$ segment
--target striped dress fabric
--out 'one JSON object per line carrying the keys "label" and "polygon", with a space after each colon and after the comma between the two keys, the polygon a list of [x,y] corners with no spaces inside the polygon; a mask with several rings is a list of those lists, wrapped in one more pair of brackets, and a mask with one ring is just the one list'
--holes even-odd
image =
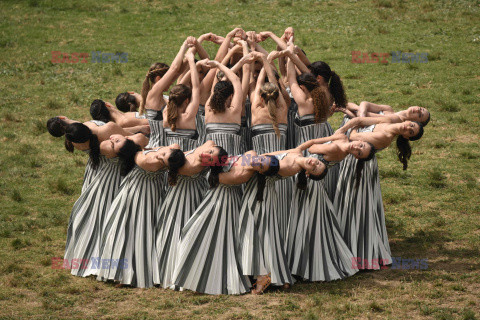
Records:
{"label": "striped dress fabric", "polygon": [[206,134],[205,129],[205,106],[200,104],[199,107],[198,111],[196,115],[196,127],[198,134],[198,145],[205,143]]}
{"label": "striped dress fabric", "polygon": [[[379,269],[381,265],[390,265],[392,261],[385,221],[385,217],[382,199],[377,160],[375,156],[372,160],[366,162],[364,166],[358,188],[355,188],[355,171],[358,160],[350,154],[341,163],[339,179],[334,204],[343,237],[355,257],[368,261],[364,268],[372,268]],[[372,132],[375,125],[359,129],[358,132]],[[371,263],[378,260],[379,264]]]}
{"label": "striped dress fabric", "polygon": [[[174,272],[175,286],[206,294],[242,294],[250,290],[251,285],[247,277],[243,275],[240,262],[240,255],[238,247],[238,219],[241,202],[241,186],[220,184],[216,187],[208,190],[205,197],[183,229],[179,247],[177,265]],[[226,172],[232,167],[233,161],[225,168]]]}
{"label": "striped dress fabric", "polygon": [[[352,275],[358,271],[352,268],[353,255],[343,240],[333,206],[326,189],[326,181],[330,171],[322,181],[315,181],[307,179],[307,189],[303,191],[294,186],[287,240],[287,254],[290,268],[293,274],[309,281],[328,281],[342,279]],[[325,123],[316,124],[312,122],[314,118],[312,114],[297,119],[296,123],[297,133],[297,145],[314,138],[322,137],[329,134],[331,127]],[[317,154],[312,156],[318,159]],[[307,156],[311,155],[306,151]]]}
{"label": "striped dress fabric", "polygon": [[120,164],[118,158],[114,158],[108,159],[101,155],[101,161],[102,165],[97,169],[97,173],[75,203],[73,207],[68,226],[65,254],[64,258],[70,262],[74,259],[83,260],[82,265],[77,268],[72,268],[71,272],[73,275],[82,276],[97,275],[98,271],[95,260],[99,258],[101,244],[107,213],[119,187],[121,182],[120,169]]}
{"label": "striped dress fabric", "polygon": [[155,227],[158,223],[157,209],[162,205],[164,197],[163,191],[164,187],[164,171],[148,172],[136,165],[127,175],[122,182],[118,193],[114,200],[108,213],[101,253],[101,259],[109,261],[125,261],[124,268],[111,266],[106,268],[101,268],[97,279],[105,281],[110,280],[118,281],[122,284],[145,288],[153,286],[153,269],[156,262],[155,247]]}
{"label": "striped dress fabric", "polygon": [[[300,118],[297,113],[297,117],[295,121],[296,141],[296,146],[297,146],[307,141],[312,139],[330,136],[333,134],[333,130],[331,126],[328,122],[318,123],[318,124],[314,122],[315,116],[312,114],[305,115]],[[337,184],[339,172],[339,164],[329,168],[327,175],[322,181],[326,190],[330,200],[333,202]],[[309,152],[305,150],[304,155],[309,157]]]}
{"label": "striped dress fabric", "polygon": [[240,124],[230,123],[206,123],[206,140],[213,140],[216,145],[220,146],[226,150],[229,155],[235,155],[242,154],[245,150],[245,146],[242,138],[239,134],[241,128]]}
{"label": "striped dress fabric", "polygon": [[[286,148],[286,142],[287,138],[286,134],[287,130],[287,124],[279,124],[280,137],[277,137],[272,124],[260,124],[252,127],[252,138],[253,150],[260,154],[268,153],[287,149]],[[288,223],[290,212],[290,206],[294,180],[293,176],[287,178],[278,180],[275,185],[278,196],[277,215],[277,220],[279,224],[279,230],[282,237],[285,241],[288,227]]]}
{"label": "striped dress fabric", "polygon": [[167,145],[171,145],[176,143],[180,145],[180,149],[185,151],[195,149],[198,145],[198,140],[199,135],[195,129],[182,129],[176,128],[175,132],[169,128],[165,128],[164,131]]}
{"label": "striped dress fabric", "polygon": [[281,286],[287,283],[293,284],[285,249],[284,239],[280,231],[278,219],[277,215],[279,202],[275,182],[282,177],[279,176],[267,177],[263,197],[263,201],[256,201],[258,173],[256,174],[247,182],[242,201],[242,206],[240,210],[239,227],[239,250],[241,254],[241,264],[244,275],[257,276],[270,274],[273,285]]}
{"label": "striped dress fabric", "polygon": [[[83,183],[82,188],[82,193],[83,193],[99,171],[100,168],[104,163],[102,158],[99,166],[100,167],[96,170],[93,169],[91,161],[89,157],[88,159],[84,175]],[[102,126],[106,123],[98,120],[90,120],[90,121],[98,126]],[[82,151],[89,155],[89,150]]]}
{"label": "striped dress fabric", "polygon": [[165,135],[163,125],[163,115],[162,111],[159,111],[150,109],[146,109],[145,112],[149,123],[150,129],[150,135],[149,142],[146,148],[155,148],[161,146],[165,146]]}
{"label": "striped dress fabric", "polygon": [[[176,186],[169,187],[165,200],[159,210],[158,214],[159,218],[156,228],[156,263],[154,266],[154,283],[166,288],[173,285],[173,274],[176,263],[181,231],[187,222],[203,199],[208,188],[208,184],[206,178],[206,170],[192,176],[179,175]],[[193,150],[185,155],[187,156],[195,151]],[[197,141],[186,138],[189,141]]]}

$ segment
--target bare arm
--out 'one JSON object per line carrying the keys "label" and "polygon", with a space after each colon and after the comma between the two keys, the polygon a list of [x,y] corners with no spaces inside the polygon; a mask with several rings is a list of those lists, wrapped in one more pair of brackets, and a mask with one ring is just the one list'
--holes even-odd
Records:
{"label": "bare arm", "polygon": [[192,91],[190,103],[187,106],[185,111],[188,115],[188,117],[195,117],[198,111],[200,99],[200,84],[198,72],[194,59],[193,51],[189,50],[186,55],[190,68],[191,75]]}
{"label": "bare arm", "polygon": [[[167,72],[165,74],[152,88],[149,92],[147,97],[147,101],[150,99],[157,99],[163,95],[163,91],[164,93],[176,79],[180,70],[182,66],[183,58],[188,48],[193,46],[193,40],[191,36],[186,40],[185,40]],[[145,105],[149,105],[148,101]]]}
{"label": "bare arm", "polygon": [[335,132],[335,134],[340,133],[345,133],[350,129],[360,127],[364,127],[376,124],[383,123],[391,123],[391,119],[387,117],[357,117],[350,120],[343,126]]}

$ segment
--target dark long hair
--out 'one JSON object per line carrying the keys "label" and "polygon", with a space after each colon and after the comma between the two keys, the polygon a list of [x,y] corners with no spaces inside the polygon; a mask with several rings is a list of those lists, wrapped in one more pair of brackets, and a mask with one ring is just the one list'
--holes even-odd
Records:
{"label": "dark long hair", "polygon": [[406,170],[408,167],[408,160],[410,159],[412,150],[411,149],[411,145],[410,147],[409,141],[415,141],[420,139],[423,135],[424,131],[423,126],[422,124],[418,122],[413,122],[419,125],[419,133],[415,136],[411,137],[408,139],[405,138],[401,135],[398,136],[396,141],[397,151],[397,155],[398,159],[403,165],[403,170]]}
{"label": "dark long hair", "polygon": [[316,77],[321,76],[328,85],[328,89],[330,93],[333,97],[336,105],[338,107],[346,108],[347,100],[344,88],[341,80],[339,76],[335,72],[331,70],[330,66],[326,63],[322,61],[318,61],[311,64],[309,68]]}
{"label": "dark long hair", "polygon": [[[66,147],[68,151],[73,152],[73,146],[71,143],[81,143],[89,142],[89,155],[92,165],[92,169],[96,170],[99,164],[100,160],[100,144],[98,138],[88,127],[81,123],[73,123],[68,125],[65,129]],[[69,144],[67,148],[67,142],[71,142]],[[71,149],[68,148],[71,147]]]}
{"label": "dark long hair", "polygon": [[184,153],[179,149],[173,149],[168,159],[168,181],[170,186],[174,186],[177,184],[178,172],[181,167],[185,164],[186,160]]}
{"label": "dark long hair", "polygon": [[327,119],[329,114],[330,106],[328,102],[327,96],[318,83],[315,77],[312,73],[303,73],[297,76],[297,83],[306,87],[312,97],[314,107],[315,117],[315,122],[318,123],[325,122]]}
{"label": "dark long hair", "polygon": [[116,106],[120,111],[125,112],[133,112],[137,110],[139,106],[138,107],[137,102],[134,95],[129,94],[128,92],[123,92],[125,93],[121,93],[116,97],[115,102]]}
{"label": "dark long hair", "polygon": [[60,137],[64,135],[65,133],[65,129],[67,125],[67,123],[63,120],[58,117],[54,117],[47,120],[47,129],[50,134],[55,137]]}
{"label": "dark long hair", "polygon": [[134,166],[135,164],[135,156],[137,152],[141,150],[141,147],[137,144],[131,140],[127,139],[124,144],[120,149],[117,155],[120,159],[121,163],[120,172],[122,176],[124,176],[128,174]]}
{"label": "dark long hair", "polygon": [[264,188],[265,188],[266,181],[266,177],[268,176],[272,176],[278,173],[280,168],[280,163],[276,157],[274,156],[268,155],[265,157],[270,158],[270,162],[268,170],[266,170],[263,174],[259,173],[257,174],[258,178],[257,183],[257,189],[256,200],[259,201],[263,201]]}
{"label": "dark long hair", "polygon": [[[303,169],[297,174],[297,188],[301,190],[306,190],[307,188],[307,180],[306,171],[307,170]],[[323,179],[324,179],[328,172],[328,167],[326,166],[323,172],[319,175],[314,175],[310,174],[308,178],[315,181],[319,181]]]}
{"label": "dark long hair", "polygon": [[99,99],[95,99],[92,103],[90,107],[90,113],[93,120],[96,120],[101,121],[106,123],[110,121],[111,121],[111,117],[107,107],[104,101]]}
{"label": "dark long hair", "polygon": [[227,106],[225,106],[226,101],[234,92],[234,87],[230,81],[218,81],[214,88],[214,91],[210,99],[210,106],[214,113],[221,113],[225,112]]}
{"label": "dark long hair", "polygon": [[371,149],[369,154],[365,158],[361,159],[357,159],[357,162],[355,170],[355,188],[358,188],[360,182],[363,169],[365,165],[365,162],[370,161],[374,156],[376,152],[376,148],[371,143],[367,142],[366,143],[370,145]]}
{"label": "dark long hair", "polygon": [[210,168],[210,172],[208,177],[208,181],[210,188],[214,188],[218,186],[219,182],[219,174],[223,171],[223,167],[224,167],[229,156],[226,150],[219,146],[215,147],[219,149],[219,153],[217,157],[218,161],[214,161],[214,163],[211,163]]}

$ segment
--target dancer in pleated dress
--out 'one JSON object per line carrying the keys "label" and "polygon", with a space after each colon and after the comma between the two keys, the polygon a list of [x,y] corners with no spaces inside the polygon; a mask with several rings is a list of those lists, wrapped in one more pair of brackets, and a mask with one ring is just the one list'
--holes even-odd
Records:
{"label": "dancer in pleated dress", "polygon": [[164,121],[163,126],[165,129],[167,144],[172,144],[177,143],[181,150],[190,150],[195,148],[198,144],[198,133],[196,129],[196,116],[198,111],[200,96],[199,88],[200,84],[197,68],[194,59],[193,49],[189,49],[185,55],[190,67],[191,88],[183,84],[178,84],[171,89],[167,106],[163,112]]}
{"label": "dancer in pleated dress", "polygon": [[137,153],[135,157],[136,165],[123,180],[119,190],[108,212],[100,256],[100,261],[120,261],[124,263],[119,266],[112,264],[101,267],[97,279],[105,281],[110,280],[117,281],[121,284],[144,288],[153,287],[153,270],[156,258],[155,251],[155,227],[158,222],[157,210],[162,204],[164,197],[163,174],[167,167],[177,166],[179,162],[183,166],[185,159],[183,152],[178,149],[178,144],[167,147],[162,147]]}
{"label": "dancer in pleated dress", "polygon": [[163,125],[163,115],[162,110],[167,104],[163,92],[167,91],[179,75],[182,65],[183,58],[188,48],[194,46],[194,37],[189,37],[184,42],[169,68],[168,65],[162,63],[158,63],[152,66],[147,73],[142,89],[142,101],[139,110],[140,115],[146,114],[152,132],[150,138],[149,148],[165,145],[165,139]]}
{"label": "dancer in pleated dress", "polygon": [[[391,264],[391,255],[385,223],[385,219],[376,157],[364,163],[349,154],[342,163],[334,205],[340,225],[342,235],[355,257],[361,261],[360,268],[371,269],[378,269],[383,265]],[[371,143],[377,150],[381,150],[389,146],[395,137],[397,137],[398,157],[405,169],[411,154],[411,150],[408,141],[414,141],[420,139],[423,134],[423,127],[420,123],[408,121],[400,123],[384,123],[390,121],[389,118],[380,117],[355,118],[348,121],[336,133],[349,133],[349,140],[359,140]]]}
{"label": "dancer in pleated dress", "polygon": [[[212,170],[209,177],[209,183],[211,187],[208,191],[204,199],[185,226],[182,231],[177,263],[173,277],[176,286],[202,293],[213,294],[241,294],[249,291],[251,286],[247,276],[244,276],[240,262],[238,235],[238,218],[241,202],[241,190],[240,185],[248,181],[255,171],[248,161],[242,155],[232,157],[224,164],[224,156],[218,165],[225,165],[223,174]],[[256,156],[255,151],[250,151],[244,154],[248,157]]]}
{"label": "dancer in pleated dress", "polygon": [[[253,56],[260,60],[263,67],[259,74],[255,90],[253,94],[252,120],[253,150],[260,154],[286,149],[287,110],[287,106],[279,89],[276,77],[266,55],[258,53]],[[293,179],[280,179],[275,184],[279,195],[277,207],[277,220],[279,224],[280,234],[284,242],[286,238],[287,229],[290,210],[290,206],[293,183]],[[264,81],[267,75],[269,82]]]}
{"label": "dancer in pleated dress", "polygon": [[[290,268],[293,274],[310,281],[326,281],[344,278],[355,273],[352,269],[351,253],[345,245],[337,242],[340,237],[339,228],[333,206],[326,189],[328,182],[320,181],[317,177],[310,175],[310,179],[305,180],[305,173],[301,172],[296,178],[303,182],[294,188],[287,240],[287,252]],[[304,73],[297,77],[295,71],[293,60],[297,59],[289,49],[289,59],[287,63],[288,77],[292,94],[298,106],[299,115],[297,123],[297,145],[314,138],[329,136],[329,131],[324,121],[328,117],[330,104],[325,95],[312,74]],[[326,180],[331,174],[327,173]]]}
{"label": "dancer in pleated dress", "polygon": [[87,276],[91,274],[95,274],[96,270],[90,270],[90,259],[98,258],[100,244],[106,212],[120,183],[120,168],[117,156],[122,159],[122,165],[126,166],[131,163],[136,152],[140,147],[136,142],[144,146],[149,141],[141,134],[125,137],[130,134],[114,123],[107,124],[98,122],[96,124],[90,123],[83,124],[64,117],[60,118],[49,119],[48,126],[50,132],[58,133],[56,129],[63,130],[67,149],[73,152],[73,148],[88,152],[91,160],[93,172],[95,169],[95,174],[74,205],[69,221],[66,244],[65,257],[70,263],[74,260],[83,262],[80,268],[72,268],[72,275]]}
{"label": "dancer in pleated dress", "polygon": [[170,287],[174,284],[173,273],[177,262],[181,231],[202,201],[208,189],[208,185],[206,175],[210,164],[215,165],[214,159],[220,159],[227,156],[226,151],[222,148],[215,145],[213,141],[208,141],[195,149],[185,153],[186,161],[185,165],[180,168],[177,181],[175,185],[170,187],[164,202],[160,208],[159,219],[156,235],[156,246],[157,262],[154,266],[154,283],[166,288]]}
{"label": "dancer in pleated dress", "polygon": [[211,68],[217,68],[225,74],[229,81],[220,81],[214,86],[212,95],[207,102],[205,119],[206,125],[207,140],[213,140],[217,145],[221,146],[230,154],[236,155],[241,154],[244,150],[244,145],[242,138],[239,134],[241,125],[241,115],[243,96],[241,83],[238,77],[228,68],[216,61],[210,61],[205,64]]}
{"label": "dancer in pleated dress", "polygon": [[80,263],[79,268],[72,268],[71,274],[79,276],[97,275],[100,268],[98,261],[100,254],[100,250],[107,213],[121,183],[121,176],[125,176],[133,166],[135,153],[148,143],[148,139],[142,134],[132,136],[112,135],[110,140],[103,141],[100,145],[100,150],[104,163],[88,187],[74,204],[68,225],[66,249],[64,258],[71,262],[74,258]]}
{"label": "dancer in pleated dress", "polygon": [[[76,123],[77,124],[69,129],[81,132],[90,137],[91,140],[79,143],[65,139],[65,147],[67,151],[72,152],[76,149],[88,154],[89,158],[86,166],[82,188],[82,192],[85,191],[88,186],[105,162],[103,157],[101,157],[97,147],[100,141],[108,140],[112,134],[120,134],[126,136],[142,131],[146,132],[149,130],[148,126],[137,126],[129,128],[123,128],[112,122],[107,123],[96,120],[91,120],[83,123],[87,128],[80,126],[81,122],[70,119],[64,116],[58,116],[47,120],[47,129],[52,136],[57,137],[65,136],[65,130],[68,125]],[[93,148],[93,152],[90,151],[90,143],[92,143]],[[90,130],[92,134],[85,132]]]}
{"label": "dancer in pleated dress", "polygon": [[253,293],[262,293],[270,283],[288,288],[293,282],[288,264],[283,237],[280,232],[278,220],[278,194],[274,183],[280,179],[293,176],[303,169],[309,174],[321,176],[326,169],[325,165],[316,159],[303,157],[302,150],[298,149],[284,150],[262,155],[265,165],[260,166],[259,174],[255,175],[247,182],[243,198],[240,213],[239,236],[242,267],[244,274],[258,277]]}

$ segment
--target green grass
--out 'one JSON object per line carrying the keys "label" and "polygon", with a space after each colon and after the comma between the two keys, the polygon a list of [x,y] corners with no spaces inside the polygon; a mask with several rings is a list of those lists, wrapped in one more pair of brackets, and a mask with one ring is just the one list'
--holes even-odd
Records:
{"label": "green grass", "polygon": [[[0,318],[73,318],[258,319],[412,319],[479,319],[480,263],[479,147],[480,89],[480,4],[478,0],[423,0],[323,1],[283,0],[201,1],[99,1],[13,0],[0,2],[0,138],[2,150],[0,154]],[[66,115],[74,119],[87,120],[90,102],[97,97],[113,102],[118,93],[133,90],[139,92],[147,68],[154,62],[171,62],[185,37],[212,31],[223,36],[236,26],[258,31],[268,30],[280,35],[287,26],[295,27],[296,43],[304,49],[311,60],[325,60],[342,77],[350,102],[371,101],[392,105],[396,110],[415,105],[428,107],[433,116],[422,140],[413,143],[413,154],[407,171],[403,171],[391,147],[378,156],[387,227],[392,253],[397,257],[428,260],[428,270],[386,270],[360,273],[342,282],[296,284],[288,291],[270,291],[260,297],[244,296],[215,297],[158,289],[119,289],[91,278],[75,278],[66,271],[51,268],[51,258],[63,256],[69,213],[80,192],[86,159],[83,153],[68,154],[63,147],[63,141],[49,136],[44,127],[47,119],[56,115]],[[351,51],[371,52],[428,52],[428,63],[351,64]],[[128,63],[116,64],[89,63],[51,64],[51,52],[98,52],[128,52]],[[206,44],[207,52],[214,54],[216,45]],[[340,122],[340,115],[335,115],[331,122],[336,127]],[[264,44],[268,51],[276,46],[269,40]]]}

